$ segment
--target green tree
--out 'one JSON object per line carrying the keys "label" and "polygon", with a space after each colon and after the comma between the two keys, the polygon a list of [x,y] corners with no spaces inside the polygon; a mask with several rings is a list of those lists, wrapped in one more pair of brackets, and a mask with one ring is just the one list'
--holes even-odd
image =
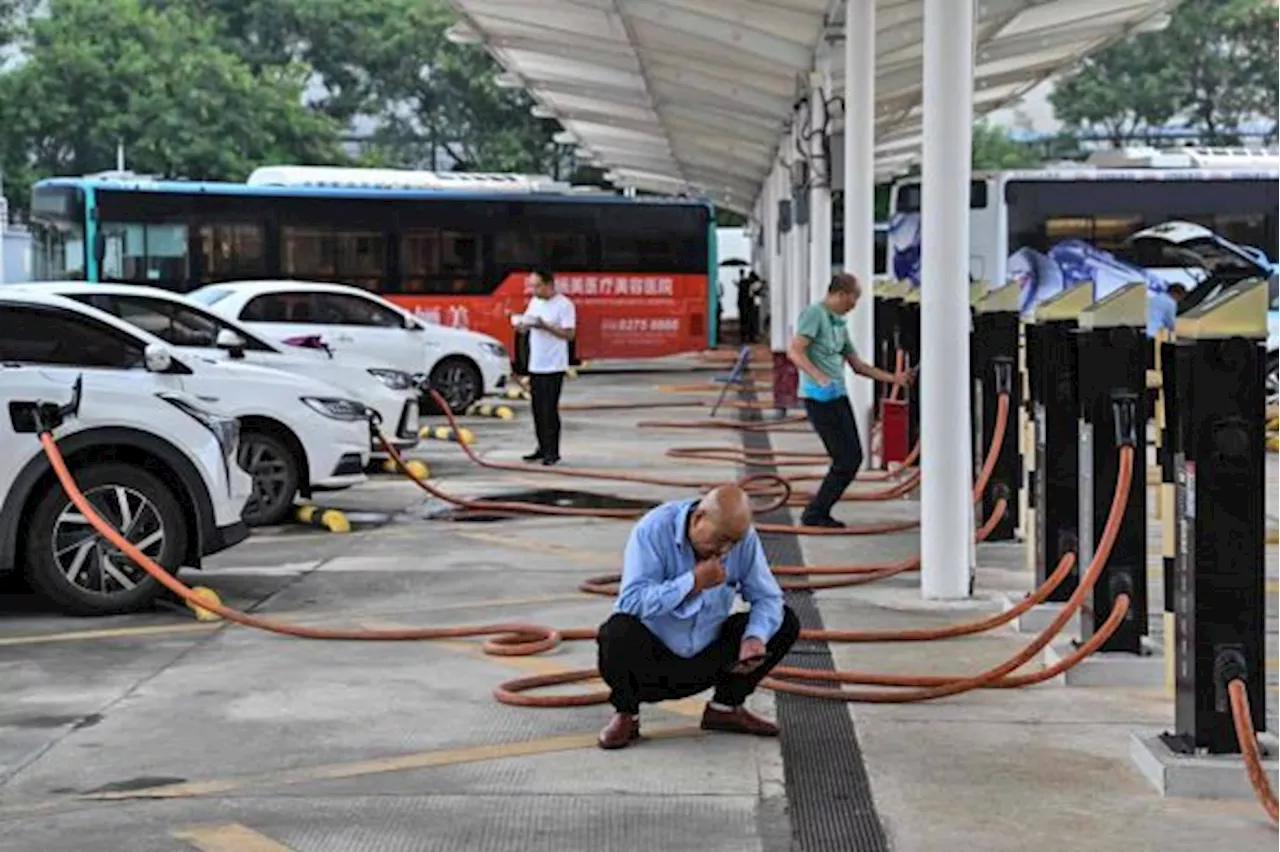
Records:
{"label": "green tree", "polygon": [[24,208],[31,180],[52,174],[81,174],[114,167],[117,145],[123,145],[132,170],[164,176],[206,179],[243,179],[252,168],[266,162],[330,162],[339,156],[335,123],[301,104],[301,89],[308,69],[294,65],[272,67],[256,77],[242,60],[217,46],[213,27],[179,9],[149,10],[138,0],[52,0],[48,16],[30,21],[23,42],[25,61],[0,77],[0,151],[12,202]]}
{"label": "green tree", "polygon": [[990,170],[1026,168],[1038,165],[1040,159],[1031,147],[1012,138],[1005,128],[988,124],[984,121],[980,121],[973,127],[971,163],[974,170]]}
{"label": "green tree", "polygon": [[1144,138],[1150,129],[1179,120],[1203,134],[1206,144],[1235,142],[1230,131],[1249,118],[1265,116],[1275,121],[1280,94],[1277,90],[1277,9],[1271,0],[1186,0],[1175,9],[1168,27],[1162,31],[1131,36],[1087,58],[1057,85],[1050,99],[1057,115],[1070,129],[1101,132],[1116,147]]}
{"label": "green tree", "polygon": [[497,87],[493,78],[501,69],[481,46],[452,44],[444,33],[458,18],[443,0],[225,0],[145,0],[154,7],[179,7],[218,23],[220,43],[259,70],[301,61],[313,70],[310,101],[315,108],[348,125],[360,117],[372,130],[359,159],[364,164],[469,170],[546,172],[568,176],[576,164],[552,138],[559,128],[556,123],[531,116],[532,101],[523,91]]}
{"label": "green tree", "polygon": [[1160,33],[1144,33],[1122,41],[1084,60],[1077,69],[1055,86],[1049,97],[1057,118],[1069,127],[1079,130],[1100,130],[1114,147],[1120,147],[1148,129],[1164,125],[1177,114],[1176,78],[1180,72],[1176,65],[1160,51]]}

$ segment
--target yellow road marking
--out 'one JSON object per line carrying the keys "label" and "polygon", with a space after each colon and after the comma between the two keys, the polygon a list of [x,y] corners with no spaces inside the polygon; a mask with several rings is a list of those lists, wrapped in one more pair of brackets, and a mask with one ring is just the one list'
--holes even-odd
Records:
{"label": "yellow road marking", "polygon": [[226,824],[224,825],[194,826],[172,832],[171,836],[186,843],[201,852],[294,852],[296,851],[240,824]]}
{"label": "yellow road marking", "polygon": [[[114,628],[43,634],[34,634],[0,637],[0,647],[29,645],[177,634],[210,632],[228,624],[227,622],[196,624],[192,623]],[[412,610],[416,613],[472,609],[477,608],[517,606],[559,602],[583,602],[591,599],[580,592],[570,592],[537,596],[485,599],[432,606]],[[289,613],[254,613],[275,620],[298,619],[297,624],[309,624],[343,616],[293,612]],[[376,613],[365,618],[378,618]]]}
{"label": "yellow road marking", "polygon": [[[553,736],[520,742],[448,748],[363,761],[324,765],[232,778],[180,783],[126,791],[115,791],[81,795],[80,800],[107,801],[137,799],[175,799],[224,794],[255,785],[281,786],[361,777],[478,762],[597,747],[597,732]],[[700,728],[688,725],[654,727],[645,731],[647,739],[667,739],[700,735]]]}
{"label": "yellow road marking", "polygon": [[0,647],[7,646],[40,644],[155,635],[208,632],[218,628],[217,624],[188,624],[183,624],[136,627],[127,627],[54,633],[45,635],[24,635],[8,637],[0,637]]}
{"label": "yellow road marking", "polygon": [[591,564],[606,566],[621,569],[621,556],[599,554],[600,553],[532,539],[474,531],[460,531],[455,533],[460,537],[501,546],[515,550],[529,550],[564,557]]}

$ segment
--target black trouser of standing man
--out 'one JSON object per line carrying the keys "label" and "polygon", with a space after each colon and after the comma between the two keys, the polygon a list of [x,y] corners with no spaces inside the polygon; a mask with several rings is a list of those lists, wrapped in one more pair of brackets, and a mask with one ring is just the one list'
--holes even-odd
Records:
{"label": "black trouser of standing man", "polygon": [[830,518],[831,511],[855,478],[863,460],[863,454],[852,408],[847,396],[827,401],[804,399],[805,408],[810,422],[820,438],[832,462],[818,489],[803,513],[801,522],[805,524]]}
{"label": "black trouser of standing man", "polygon": [[546,462],[554,463],[560,460],[560,444],[561,422],[558,408],[565,374],[561,372],[554,373],[535,373],[530,376],[531,405],[533,412],[537,442],[537,457]]}
{"label": "black trouser of standing man", "polygon": [[766,645],[766,656],[759,666],[742,675],[729,671],[739,662],[739,650],[749,617],[748,613],[736,613],[725,620],[717,639],[695,656],[688,659],[675,654],[636,617],[620,613],[613,614],[600,628],[598,634],[598,665],[602,678],[611,689],[610,702],[619,713],[638,714],[641,704],[690,697],[714,686],[713,702],[730,707],[740,707],[772,669],[780,663],[799,636],[800,620],[789,607],[784,607],[782,624]]}

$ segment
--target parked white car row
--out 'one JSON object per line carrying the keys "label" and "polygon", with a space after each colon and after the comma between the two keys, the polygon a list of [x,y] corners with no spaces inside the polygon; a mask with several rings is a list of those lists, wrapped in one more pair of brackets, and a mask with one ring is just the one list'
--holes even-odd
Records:
{"label": "parked white car row", "polygon": [[129,611],[150,602],[161,586],[99,537],[62,491],[37,440],[36,403],[67,403],[76,387],[74,411],[53,432],[78,481],[95,507],[133,542],[169,570],[199,566],[202,558],[244,540],[250,527],[278,523],[291,513],[296,496],[357,486],[380,449],[369,426],[371,410],[400,451],[417,445],[421,383],[442,377],[441,365],[466,373],[449,401],[499,388],[509,367],[503,347],[483,335],[427,326],[395,309],[402,349],[418,352],[416,361],[384,340],[381,347],[338,324],[309,326],[301,336],[297,325],[240,322],[225,310],[253,319],[275,287],[290,299],[366,298],[362,291],[334,285],[260,282],[206,288],[196,300],[148,287],[58,282],[0,287],[0,464],[0,574],[21,570],[33,586],[69,613],[102,614]]}

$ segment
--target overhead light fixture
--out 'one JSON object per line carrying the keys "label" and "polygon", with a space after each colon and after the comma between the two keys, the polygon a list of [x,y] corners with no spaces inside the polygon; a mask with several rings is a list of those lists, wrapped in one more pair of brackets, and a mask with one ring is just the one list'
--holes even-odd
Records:
{"label": "overhead light fixture", "polygon": [[553,137],[553,142],[562,145],[575,145],[579,142],[577,136],[568,130],[563,130],[556,133]]}
{"label": "overhead light fixture", "polygon": [[1150,33],[1159,32],[1167,29],[1171,22],[1171,15],[1168,13],[1160,13],[1144,21],[1134,28],[1134,33]]}
{"label": "overhead light fixture", "polygon": [[556,118],[556,114],[554,110],[542,104],[534,104],[531,108],[530,112],[533,117],[541,119],[551,119]]}
{"label": "overhead light fixture", "polygon": [[463,22],[459,21],[447,28],[444,35],[447,41],[454,44],[463,45],[473,45],[483,43],[483,37]]}
{"label": "overhead light fixture", "polygon": [[518,76],[511,72],[504,71],[497,74],[493,77],[495,86],[502,89],[518,89],[524,87],[524,83]]}

